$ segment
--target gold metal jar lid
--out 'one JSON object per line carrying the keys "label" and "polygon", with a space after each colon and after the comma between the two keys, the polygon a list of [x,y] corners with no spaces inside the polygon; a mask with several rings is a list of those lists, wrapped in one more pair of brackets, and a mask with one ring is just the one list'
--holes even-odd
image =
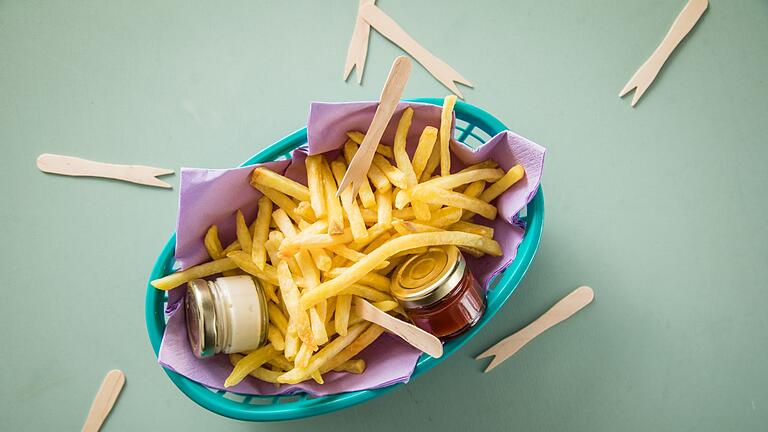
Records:
{"label": "gold metal jar lid", "polygon": [[428,306],[435,303],[443,298],[453,290],[461,281],[464,275],[466,262],[456,246],[430,247],[426,253],[413,256],[397,267],[391,280],[391,293],[405,308],[415,308]]}

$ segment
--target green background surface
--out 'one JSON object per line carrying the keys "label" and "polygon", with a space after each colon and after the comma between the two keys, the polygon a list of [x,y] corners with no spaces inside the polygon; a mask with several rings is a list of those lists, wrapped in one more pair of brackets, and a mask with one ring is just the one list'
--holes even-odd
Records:
{"label": "green background surface", "polygon": [[[368,403],[321,417],[285,423],[253,424],[226,419],[203,410],[177,390],[156,363],[145,331],[143,302],[149,269],[174,226],[178,189],[168,191],[103,180],[49,176],[35,170],[35,157],[46,152],[177,169],[181,166],[230,167],[305,123],[309,102],[376,99],[392,60],[401,51],[377,34],[372,35],[363,87],[340,80],[357,2],[177,1],[0,1],[0,215],[2,283],[0,313],[0,430],[79,430],[102,376],[112,367],[125,370],[128,384],[103,430],[358,430],[488,430],[681,431],[764,430],[768,421],[767,359],[768,185],[768,2],[760,0],[715,1],[634,110],[616,93],[655,48],[684,4],[683,0],[538,2],[503,2],[380,0],[379,5],[425,46],[476,84],[465,92],[466,100],[490,111],[517,132],[549,148],[544,177],[547,214],[541,248],[526,279],[489,326],[452,358],[407,386]],[[472,357],[502,337],[526,324],[579,284],[593,285],[597,298],[589,308],[539,338],[487,376]],[[441,97],[448,91],[416,64],[405,97]]]}

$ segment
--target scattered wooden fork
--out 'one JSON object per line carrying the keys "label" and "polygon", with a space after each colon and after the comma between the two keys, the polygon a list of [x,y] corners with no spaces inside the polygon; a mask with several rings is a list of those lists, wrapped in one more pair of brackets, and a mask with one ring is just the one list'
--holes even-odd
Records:
{"label": "scattered wooden fork", "polygon": [[140,165],[127,165],[103,163],[69,156],[50,154],[41,154],[37,159],[37,166],[42,172],[71,176],[84,176],[108,178],[162,188],[171,188],[171,185],[155,177],[172,174],[173,170]]}
{"label": "scattered wooden fork", "polygon": [[664,64],[678,45],[691,30],[708,7],[708,0],[689,0],[674,22],[664,39],[649,58],[639,68],[619,93],[619,97],[623,97],[632,90],[635,90],[631,103],[633,108],[652,83]]}
{"label": "scattered wooden fork", "polygon": [[486,374],[518,351],[534,338],[553,326],[568,318],[593,301],[594,293],[589,286],[581,286],[562,299],[537,319],[522,329],[507,337],[476,357],[476,361],[491,356],[495,356],[485,369]]}

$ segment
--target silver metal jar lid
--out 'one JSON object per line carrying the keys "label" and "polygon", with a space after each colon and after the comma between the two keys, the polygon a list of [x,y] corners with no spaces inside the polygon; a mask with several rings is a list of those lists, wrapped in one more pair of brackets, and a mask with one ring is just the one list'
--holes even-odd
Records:
{"label": "silver metal jar lid", "polygon": [[215,300],[214,295],[208,284],[208,280],[198,279],[188,283],[187,292],[185,302],[186,324],[189,341],[195,356],[199,358],[204,358],[216,354],[217,326],[215,308]]}
{"label": "silver metal jar lid", "polygon": [[199,358],[205,358],[221,352],[226,353],[250,351],[259,347],[266,339],[269,322],[266,297],[263,289],[256,279],[246,276],[231,276],[218,278],[212,282],[201,279],[191,281],[188,285],[185,306],[187,331],[190,344],[194,355]]}

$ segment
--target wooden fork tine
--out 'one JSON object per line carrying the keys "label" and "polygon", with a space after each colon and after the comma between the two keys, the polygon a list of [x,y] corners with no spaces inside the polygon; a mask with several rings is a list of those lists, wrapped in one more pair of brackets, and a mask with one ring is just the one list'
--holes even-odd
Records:
{"label": "wooden fork tine", "polygon": [[358,85],[362,80],[367,54],[368,44],[370,32],[370,25],[361,17],[359,9],[366,5],[375,3],[375,0],[359,0],[359,7],[355,25],[348,49],[344,68],[343,81],[347,80],[353,69],[356,69]]}

